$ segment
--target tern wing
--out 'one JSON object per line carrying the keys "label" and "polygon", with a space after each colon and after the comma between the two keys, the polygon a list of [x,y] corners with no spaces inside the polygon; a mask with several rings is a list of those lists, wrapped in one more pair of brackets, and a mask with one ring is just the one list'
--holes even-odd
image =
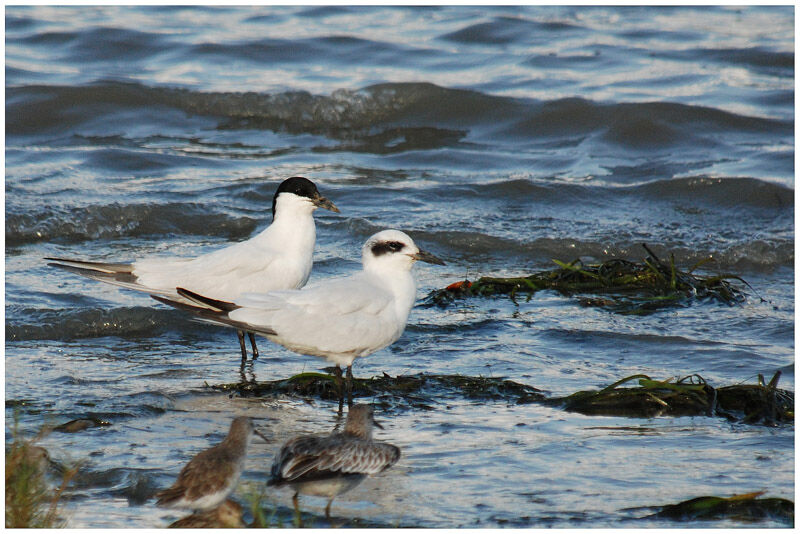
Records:
{"label": "tern wing", "polygon": [[257,295],[246,295],[234,301],[238,308],[228,312],[227,318],[246,325],[248,331],[266,327],[276,332],[270,339],[294,351],[317,356],[346,355],[359,356],[383,348],[397,339],[405,328],[405,321],[398,318],[393,294],[359,274],[301,290],[291,291],[278,291]]}
{"label": "tern wing", "polygon": [[138,276],[134,274],[134,264],[120,263],[107,263],[61,258],[47,257],[43,259],[50,261],[48,265],[92,279],[108,283],[122,287],[152,294],[169,295],[176,296],[174,289],[160,289],[150,287],[141,283]]}

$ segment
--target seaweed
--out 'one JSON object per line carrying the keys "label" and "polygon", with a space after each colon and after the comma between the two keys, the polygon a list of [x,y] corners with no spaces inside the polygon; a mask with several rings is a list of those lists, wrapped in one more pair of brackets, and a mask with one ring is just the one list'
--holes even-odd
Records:
{"label": "seaweed", "polygon": [[[385,373],[381,376],[353,379],[353,397],[373,397],[375,402],[385,409],[404,405],[411,408],[428,410],[437,403],[436,398],[451,398],[458,397],[473,400],[487,400],[523,403],[542,401],[545,397],[539,389],[501,378],[427,374],[391,376]],[[316,373],[302,373],[283,380],[258,382],[252,381],[211,386],[212,389],[237,393],[244,397],[254,397],[285,395],[317,398],[330,401],[338,401],[338,390],[332,374]]]}
{"label": "seaweed", "polygon": [[765,491],[727,497],[705,496],[695,498],[671,505],[662,506],[660,511],[647,518],[666,518],[679,521],[706,520],[727,518],[739,521],[751,521],[765,519],[775,519],[794,526],[794,503],[786,499],[778,498],[759,498]]}
{"label": "seaweed", "polygon": [[[779,423],[793,422],[794,401],[792,392],[776,388],[782,372],[778,371],[767,385],[759,374],[759,385],[736,385],[714,388],[698,375],[690,375],[674,381],[670,379],[664,381],[654,380],[646,375],[632,375],[616,382],[598,391],[580,391],[566,397],[549,399],[550,404],[562,404],[565,410],[589,415],[605,415],[635,417],[676,416],[695,415],[722,416],[732,421],[773,426]],[[624,384],[638,379],[638,387],[619,387]],[[733,412],[742,414],[738,418]]]}
{"label": "seaweed", "polygon": [[464,280],[451,284],[443,289],[432,291],[425,300],[425,304],[445,307],[458,299],[476,296],[508,295],[516,304],[518,295],[526,295],[527,301],[539,290],[554,290],[566,296],[577,296],[581,306],[598,307],[622,314],[647,314],[670,306],[685,305],[693,299],[713,299],[731,306],[745,301],[745,293],[731,281],[751,287],[746,281],[734,274],[698,275],[693,272],[711,259],[702,260],[686,272],[675,266],[674,254],[668,262],[661,261],[648,246],[643,244],[647,255],[641,263],[617,258],[594,264],[585,264],[578,259],[568,263],[553,259],[559,267],[555,269],[537,272],[527,276],[503,278],[499,277],[482,277],[475,281]]}
{"label": "seaweed", "polygon": [[[794,422],[794,392],[776,388],[782,372],[778,371],[766,385],[762,376],[756,385],[741,384],[714,388],[702,377],[695,374],[678,379],[656,380],[642,373],[626,377],[600,390],[580,391],[564,397],[548,397],[537,388],[500,377],[474,377],[459,375],[425,374],[391,376],[387,374],[370,378],[354,378],[353,397],[369,397],[384,410],[401,408],[431,410],[435,404],[456,398],[478,401],[503,402],[517,404],[540,403],[587,415],[605,415],[631,417],[683,416],[712,416],[749,424],[775,425]],[[247,397],[277,396],[284,395],[333,401],[338,400],[338,391],[332,373],[300,373],[284,380],[258,382],[254,380],[209,386],[213,389]],[[639,382],[636,387],[621,387],[635,380]]]}

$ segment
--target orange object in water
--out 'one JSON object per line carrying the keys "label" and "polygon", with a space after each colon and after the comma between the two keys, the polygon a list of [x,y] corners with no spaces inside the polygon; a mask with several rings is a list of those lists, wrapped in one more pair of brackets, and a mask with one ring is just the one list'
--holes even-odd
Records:
{"label": "orange object in water", "polygon": [[447,286],[446,290],[454,291],[458,291],[468,289],[473,284],[467,280],[456,282]]}

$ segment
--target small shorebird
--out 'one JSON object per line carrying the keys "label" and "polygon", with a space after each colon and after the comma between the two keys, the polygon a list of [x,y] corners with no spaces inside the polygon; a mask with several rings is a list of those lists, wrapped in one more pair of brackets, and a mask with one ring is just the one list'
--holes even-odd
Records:
{"label": "small shorebird", "polygon": [[245,524],[242,518],[242,506],[231,500],[227,500],[217,507],[217,508],[201,512],[196,512],[186,517],[180,519],[170,524],[168,528],[244,528]]}
{"label": "small shorebird", "polygon": [[217,300],[181,287],[176,289],[182,300],[153,295],[158,300],[198,315],[202,320],[260,334],[294,352],[325,358],[336,365],[336,376],[340,394],[340,411],[344,397],[341,366],[346,366],[348,404],[352,403],[352,363],[356,358],[366,356],[391,344],[399,338],[405,329],[408,317],[415,300],[416,286],[410,271],[416,260],[444,266],[443,261],[417,247],[409,236],[397,230],[385,230],[372,235],[362,247],[362,271],[345,278],[324,281],[300,290],[275,291],[268,293],[248,293],[230,302]]}
{"label": "small shorebird", "polygon": [[[246,292],[263,292],[304,287],[310,275],[316,234],[313,212],[317,207],[339,212],[338,208],[329,200],[320,195],[315,184],[303,177],[292,177],[282,182],[275,193],[272,203],[273,222],[266,229],[250,239],[194,258],[153,257],[141,259],[131,263],[107,263],[48,257],[44,259],[53,261],[49,265],[94,279],[127,288],[180,300],[175,287],[183,287],[215,299],[231,300]],[[247,357],[244,335],[245,330],[239,329],[238,334],[243,363]],[[253,333],[248,331],[254,359],[258,358],[258,351]]]}
{"label": "small shorebird", "polygon": [[355,487],[369,475],[380,473],[395,464],[400,457],[400,449],[394,445],[372,441],[372,425],[383,428],[373,420],[373,408],[367,405],[355,405],[350,408],[343,431],[325,436],[312,435],[296,437],[285,443],[277,455],[272,466],[269,486],[289,485],[294,489],[293,504],[299,518],[299,503],[298,498],[300,494],[327,497],[328,501],[325,510],[326,518],[330,518],[330,507],[335,497]]}
{"label": "small shorebird", "polygon": [[203,511],[212,510],[225,501],[235,488],[243,468],[247,448],[254,433],[266,441],[265,437],[255,429],[251,420],[247,417],[238,417],[233,420],[227,437],[219,444],[199,453],[181,470],[176,481],[171,487],[156,494],[158,506]]}

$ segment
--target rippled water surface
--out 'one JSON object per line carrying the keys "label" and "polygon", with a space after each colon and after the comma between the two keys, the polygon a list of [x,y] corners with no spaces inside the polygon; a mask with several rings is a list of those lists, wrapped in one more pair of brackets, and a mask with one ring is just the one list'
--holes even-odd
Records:
{"label": "rippled water surface", "polygon": [[[791,7],[562,8],[544,7],[254,7],[250,8],[6,6],[6,376],[6,428],[16,409],[23,432],[77,418],[100,417],[112,424],[73,434],[53,433],[42,441],[57,461],[84,460],[84,472],[71,491],[66,513],[72,527],[159,527],[178,516],[155,507],[150,494],[170,483],[190,456],[222,438],[234,414],[251,414],[272,442],[253,445],[243,480],[261,484],[279,443],[298,432],[328,431],[335,423],[333,404],[295,399],[245,399],[212,392],[205,385],[240,381],[238,349],[231,331],[197,324],[146,297],[47,268],[45,255],[121,261],[148,255],[192,255],[249,237],[269,224],[272,194],[284,177],[306,175],[343,211],[317,213],[317,244],[312,282],[356,271],[361,243],[377,230],[396,226],[449,263],[446,267],[417,265],[418,297],[468,276],[523,274],[552,267],[552,260],[643,259],[642,243],[686,269],[712,255],[703,273],[737,273],[751,284],[741,306],[701,301],[639,317],[579,306],[577,299],[545,291],[515,303],[504,297],[463,300],[446,308],[417,306],[400,341],[354,365],[357,376],[438,373],[504,377],[559,395],[603,386],[637,372],[660,378],[699,373],[715,386],[747,382],[782,371],[781,387],[794,390],[794,13]],[[333,514],[389,526],[460,527],[677,526],[668,520],[641,519],[659,506],[701,496],[766,491],[768,496],[793,499],[794,428],[743,425],[711,417],[652,418],[588,417],[541,405],[516,405],[453,398],[434,403],[432,410],[399,409],[379,415],[386,429],[376,435],[403,448],[398,465],[335,501]],[[327,365],[262,341],[262,354],[246,378],[276,379]],[[286,490],[267,493],[267,507],[291,507],[291,494]],[[303,507],[320,514],[325,501],[306,498]],[[735,520],[717,520],[692,526],[744,526]]]}

